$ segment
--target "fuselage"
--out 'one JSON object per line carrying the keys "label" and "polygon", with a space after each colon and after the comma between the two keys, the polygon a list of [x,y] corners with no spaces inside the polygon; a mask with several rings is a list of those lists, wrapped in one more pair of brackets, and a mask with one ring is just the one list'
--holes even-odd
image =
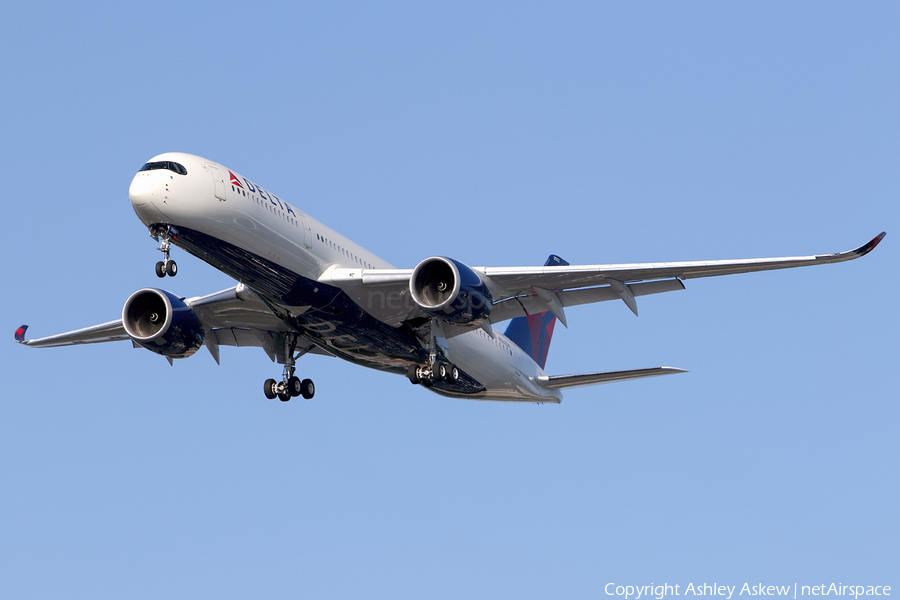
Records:
{"label": "fuselage", "polygon": [[[253,289],[293,331],[340,358],[372,368],[404,374],[409,366],[427,359],[427,351],[418,333],[408,325],[393,326],[381,321],[338,287],[330,284],[328,273],[336,267],[359,269],[393,269],[392,265],[252,181],[213,161],[185,153],[165,153],[152,158],[132,181],[128,194],[135,212],[145,226],[170,225],[178,232],[171,242]],[[444,351],[463,372],[463,378],[454,386],[443,382],[429,389],[441,394],[476,399],[559,402],[561,393],[536,386],[535,378],[547,376],[531,357],[497,331],[492,335],[478,328],[442,341]]]}

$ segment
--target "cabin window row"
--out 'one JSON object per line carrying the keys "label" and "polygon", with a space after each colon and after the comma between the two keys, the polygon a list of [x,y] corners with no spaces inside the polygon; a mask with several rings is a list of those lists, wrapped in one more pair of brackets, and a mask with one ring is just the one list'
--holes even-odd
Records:
{"label": "cabin window row", "polygon": [[231,186],[233,191],[237,194],[250,197],[254,203],[295,226],[299,229],[300,225],[297,219],[289,216],[285,211],[279,210],[270,202],[266,202],[254,194],[249,194],[244,190],[237,187],[232,184]]}
{"label": "cabin window row", "polygon": [[332,241],[317,233],[317,240],[347,257],[364,267],[372,269],[374,266]]}

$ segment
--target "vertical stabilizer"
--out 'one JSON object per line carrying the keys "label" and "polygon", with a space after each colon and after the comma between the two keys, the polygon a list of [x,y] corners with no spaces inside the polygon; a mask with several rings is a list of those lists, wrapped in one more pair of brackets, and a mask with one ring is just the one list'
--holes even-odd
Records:
{"label": "vertical stabilizer", "polygon": [[[549,310],[543,312],[515,318],[511,320],[504,335],[524,351],[543,369],[546,363],[551,339],[556,321],[556,316]],[[552,254],[543,266],[565,266],[570,264],[558,256]]]}

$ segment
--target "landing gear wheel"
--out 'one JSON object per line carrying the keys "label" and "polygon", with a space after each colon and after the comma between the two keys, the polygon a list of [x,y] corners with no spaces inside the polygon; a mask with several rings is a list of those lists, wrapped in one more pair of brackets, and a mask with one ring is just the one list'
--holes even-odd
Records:
{"label": "landing gear wheel", "polygon": [[300,384],[300,394],[303,398],[308,400],[313,398],[315,394],[315,385],[311,379],[304,379]]}
{"label": "landing gear wheel", "polygon": [[285,402],[289,401],[291,398],[290,394],[286,391],[285,392],[279,393],[277,395],[280,401]]}
{"label": "landing gear wheel", "polygon": [[421,384],[425,387],[432,387],[435,382],[435,374],[433,370],[425,376],[426,377],[421,378]]}
{"label": "landing gear wheel", "polygon": [[277,393],[276,388],[277,384],[274,379],[267,379],[264,383],[264,390],[265,396],[269,399],[274,399],[277,397]]}
{"label": "landing gear wheel", "polygon": [[434,379],[439,381],[447,379],[447,367],[445,363],[439,363],[436,368],[436,372],[434,378]]}
{"label": "landing gear wheel", "polygon": [[303,390],[301,381],[297,376],[293,376],[288,379],[287,385],[287,389],[291,397],[296,397],[301,395]]}
{"label": "landing gear wheel", "polygon": [[446,379],[448,383],[453,384],[457,383],[459,380],[459,370],[455,364],[451,364],[447,366],[446,375]]}
{"label": "landing gear wheel", "polygon": [[408,367],[407,375],[410,382],[415,385],[420,383],[421,381],[418,374],[419,369],[418,365],[413,364]]}
{"label": "landing gear wheel", "polygon": [[156,275],[161,278],[167,276],[174,277],[177,273],[177,265],[170,258],[170,250],[172,241],[177,239],[178,231],[174,226],[162,224],[157,224],[149,227],[149,232],[152,237],[160,242],[159,251],[163,252],[164,260],[156,264]]}

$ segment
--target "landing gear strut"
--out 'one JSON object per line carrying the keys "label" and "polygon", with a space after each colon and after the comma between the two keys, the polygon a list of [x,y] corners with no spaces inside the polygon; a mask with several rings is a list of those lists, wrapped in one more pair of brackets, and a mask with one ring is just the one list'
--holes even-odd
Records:
{"label": "landing gear strut", "polygon": [[301,396],[305,399],[313,399],[315,392],[315,385],[311,379],[301,379],[295,376],[295,361],[309,350],[308,348],[295,355],[298,338],[294,336],[285,336],[285,362],[282,381],[278,382],[274,379],[267,379],[264,383],[264,393],[267,398],[272,399],[278,398],[283,402],[287,402],[293,397]]}
{"label": "landing gear strut", "polygon": [[178,232],[173,226],[167,225],[156,225],[150,228],[150,236],[160,242],[158,250],[164,253],[164,261],[159,261],[156,265],[156,273],[158,277],[162,278],[167,275],[173,277],[177,275],[177,264],[170,257],[170,249],[171,241],[177,239]]}

